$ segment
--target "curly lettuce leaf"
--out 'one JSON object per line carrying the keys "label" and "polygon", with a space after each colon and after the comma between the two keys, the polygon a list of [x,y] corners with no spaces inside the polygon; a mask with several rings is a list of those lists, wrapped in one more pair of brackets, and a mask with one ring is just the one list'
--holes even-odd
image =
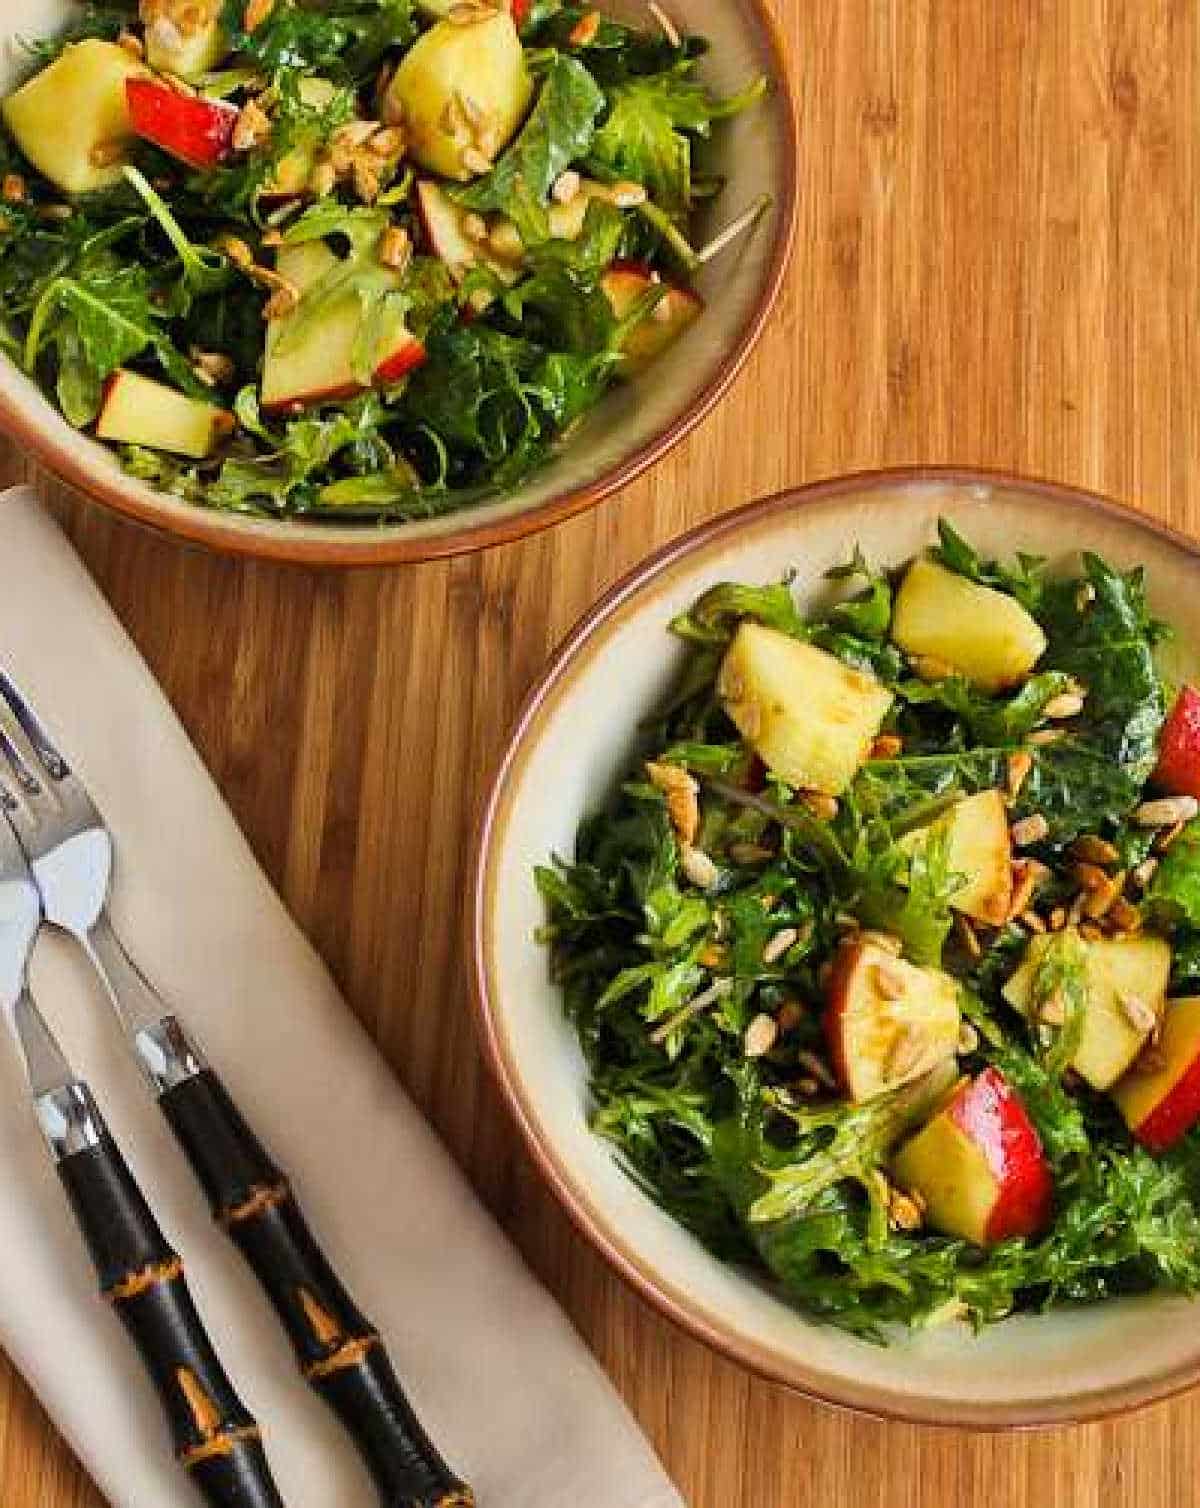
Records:
{"label": "curly lettuce leaf", "polygon": [[536,103],[514,142],[501,156],[492,170],[471,186],[454,194],[460,203],[478,212],[498,211],[510,217],[528,246],[548,239],[549,229],[545,210],[552,185],[571,164],[586,155],[592,143],[596,121],[604,106],[604,95],[586,68],[577,59],[559,55],[554,58],[544,76]]}
{"label": "curly lettuce leaf", "polygon": [[612,176],[644,185],[656,206],[674,218],[684,217],[692,206],[692,137],[707,137],[714,121],[733,116],[760,99],[767,88],[765,78],[758,78],[738,93],[723,100],[716,97],[693,76],[693,61],[684,59],[660,74],[631,78],[609,89],[607,114],[591,145],[590,160]]}

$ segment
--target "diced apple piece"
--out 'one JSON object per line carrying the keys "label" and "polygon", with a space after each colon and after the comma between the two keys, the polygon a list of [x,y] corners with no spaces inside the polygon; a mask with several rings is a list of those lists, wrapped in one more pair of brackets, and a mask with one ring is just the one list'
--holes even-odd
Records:
{"label": "diced apple piece", "polygon": [[1107,1091],[1126,1072],[1146,1042],[1156,1020],[1162,1017],[1171,961],[1171,949],[1163,939],[1147,936],[1084,941],[1071,928],[1059,933],[1031,938],[1025,961],[1007,983],[1003,992],[1010,1004],[1025,1013],[1045,1003],[1033,999],[1037,972],[1048,948],[1077,945],[1083,961],[1085,1001],[1081,1038],[1071,1064],[1096,1090]]}
{"label": "diced apple piece", "polygon": [[388,117],[401,113],[412,158],[429,171],[462,182],[478,175],[472,164],[475,154],[491,162],[516,133],[530,104],[533,87],[514,20],[506,11],[482,11],[480,20],[462,26],[448,20],[438,22],[415,43],[402,60],[388,88],[384,113]]}
{"label": "diced apple piece", "polygon": [[96,428],[97,437],[108,441],[133,444],[197,459],[207,459],[223,435],[230,431],[232,417],[228,412],[131,371],[120,369],[108,380]]}
{"label": "diced apple piece", "polygon": [[[272,175],[259,192],[259,200],[273,206],[300,197],[307,192],[319,151],[324,143],[313,136],[299,141],[287,151],[276,165]],[[301,104],[316,111],[327,110],[338,91],[333,81],[318,76],[300,80],[298,87]]]}
{"label": "diced apple piece", "polygon": [[228,53],[228,40],[221,22],[223,0],[140,0],[140,16],[144,24],[147,62],[157,71],[173,74],[188,81],[195,81],[215,67]]}
{"label": "diced apple piece", "polygon": [[859,1104],[916,1079],[954,1056],[961,1022],[956,981],[939,969],[915,967],[875,942],[850,942],[840,947],[831,972],[823,1024],[834,1067],[849,1098]]}
{"label": "diced apple piece", "polygon": [[1014,598],[998,590],[974,582],[922,556],[909,567],[895,599],[891,634],[897,645],[911,655],[942,661],[983,690],[996,691],[1015,685],[1027,675],[1046,649],[1046,636],[1033,618]]}
{"label": "diced apple piece", "polygon": [[866,756],[893,697],[874,677],[848,666],[828,652],[757,623],[742,622],[722,663],[716,685],[728,716],[767,766],[787,784],[837,796],[847,787]]}
{"label": "diced apple piece", "polygon": [[1012,855],[1007,808],[1001,791],[990,789],[962,799],[930,825],[905,834],[899,845],[911,855],[923,847],[934,833],[946,833],[948,870],[964,881],[950,897],[951,907],[989,926],[1001,926],[1007,919],[1012,900]]}
{"label": "diced apple piece", "polygon": [[1158,1042],[1145,1058],[1139,1059],[1113,1090],[1113,1097],[1134,1137],[1155,1154],[1168,1150],[1200,1120],[1200,998],[1191,997],[1168,1001]]}
{"label": "diced apple piece", "polygon": [[513,267],[489,254],[485,244],[473,240],[466,234],[465,225],[468,212],[455,202],[437,184],[424,179],[417,184],[417,206],[421,222],[433,253],[443,262],[456,282],[460,282],[473,266],[486,265],[503,283],[514,284],[521,274]]}
{"label": "diced apple piece", "polygon": [[1053,1203],[1053,1179],[1037,1131],[1019,1097],[998,1070],[990,1066],[975,1078],[959,1084],[944,1107],[898,1152],[891,1169],[898,1184],[923,1198],[928,1222],[936,1230],[986,1246],[1014,1237],[1035,1235],[1048,1223]]}
{"label": "diced apple piece", "polygon": [[237,108],[224,102],[185,95],[154,79],[130,78],[126,86],[129,113],[135,133],[191,166],[201,169],[215,168],[233,153],[232,140],[239,113]]}
{"label": "diced apple piece", "polygon": [[1159,757],[1152,779],[1154,784],[1170,794],[1200,796],[1200,689],[1186,684],[1179,692],[1174,705],[1163,726],[1159,740]]}
{"label": "diced apple piece", "polygon": [[[646,367],[684,332],[703,312],[703,302],[693,291],[669,284],[665,293],[652,312],[626,335],[622,349],[621,372],[627,376],[635,375]],[[640,268],[614,267],[602,278],[602,287],[617,318],[623,318],[638,299],[653,286],[651,275]]]}
{"label": "diced apple piece", "polygon": [[[316,241],[281,247],[277,260],[278,271],[301,291],[301,303],[293,313],[268,325],[262,385],[263,409],[272,412],[348,398],[365,390],[356,373],[356,354],[362,331],[363,309],[352,289],[315,313],[305,307],[302,294],[337,264],[335,256],[322,241]],[[425,360],[425,348],[408,330],[402,315],[389,312],[376,333],[374,381],[385,385],[398,380]]]}
{"label": "diced apple piece", "polygon": [[129,52],[112,43],[90,38],[66,48],[60,57],[5,100],[0,111],[17,144],[29,161],[62,190],[75,195],[113,187],[122,177],[123,151],[134,135],[127,104],[126,82],[145,75],[146,70]]}

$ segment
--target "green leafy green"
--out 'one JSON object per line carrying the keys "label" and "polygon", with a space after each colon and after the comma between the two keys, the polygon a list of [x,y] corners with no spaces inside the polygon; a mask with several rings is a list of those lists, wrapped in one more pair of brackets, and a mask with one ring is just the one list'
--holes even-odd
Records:
{"label": "green leafy green", "polygon": [[[447,186],[471,246],[515,224],[525,248],[509,269],[480,256],[451,261],[452,244],[428,233],[417,164],[379,134],[387,82],[409,48],[436,20],[407,0],[277,0],[247,29],[245,0],[225,0],[219,20],[229,50],[198,83],[205,96],[262,112],[266,123],[254,143],[200,168],[139,137],[130,142],[122,181],[102,192],[66,198],[26,157],[0,121],[0,173],[20,175],[24,193],[0,213],[0,353],[25,367],[80,428],[95,420],[107,379],[125,365],[235,413],[235,429],[201,462],[151,452],[148,443],[116,447],[131,474],[200,505],[270,516],[402,521],[442,515],[517,486],[548,461],[627,368],[623,344],[665,297],[661,274],[689,278],[695,262],[682,225],[649,203],[634,212],[587,188],[583,228],[571,239],[551,235],[552,190],[569,167],[610,182],[623,175],[591,157],[598,129],[610,119],[615,92],[637,84],[656,90],[690,142],[726,113],[690,73],[704,42],[673,42],[648,18],[642,27],[604,18],[580,41],[581,7],[540,0],[521,22],[526,65],[538,89],[525,121],[489,171],[471,184]],[[353,302],[360,318],[348,372],[328,390],[371,389],[355,400],[298,398],[293,410],[264,420],[246,393],[261,389],[269,344],[280,360],[322,340],[328,317]],[[32,70],[49,65],[73,41],[145,30],[136,0],[87,0],[59,36],[28,45]],[[268,329],[266,289],[295,245],[323,241],[333,258],[283,327]],[[378,378],[380,332],[398,332],[402,324],[424,351],[424,363],[393,384]],[[611,266],[632,257],[655,274],[643,294],[616,315],[604,287]],[[722,185],[709,175],[696,194],[710,199]],[[456,86],[472,100],[471,65]]]}
{"label": "green leafy green", "polygon": [[[579,830],[574,858],[537,871],[548,920],[541,934],[588,1064],[596,1127],[643,1190],[723,1259],[754,1266],[810,1312],[869,1340],[888,1340],[893,1328],[964,1318],[978,1327],[1012,1313],[1133,1293],[1200,1291],[1200,1127],[1159,1160],[1134,1143],[1110,1100],[1089,1090],[1072,1068],[1085,1020],[1087,985],[1080,933],[1065,927],[1037,946],[1027,1015],[1011,1009],[1002,990],[1029,953],[1030,932],[1014,922],[950,937],[955,893],[965,877],[952,872],[945,828],[915,847],[903,842],[967,792],[1008,785],[1011,755],[1027,752],[1032,762],[1013,814],[1047,816],[1043,913],[1064,912],[1081,883],[1068,844],[1078,833],[1109,835],[1122,868],[1146,858],[1145,832],[1130,817],[1151,772],[1163,701],[1152,653],[1163,632],[1147,613],[1142,577],[1085,555],[1081,576],[1048,575],[1028,556],[1013,566],[985,561],[947,526],[940,545],[949,567],[1023,599],[1045,628],[1049,646],[1038,669],[1007,695],[984,696],[962,679],[912,683],[890,642],[891,577],[856,557],[835,575],[858,590],[817,617],[802,614],[788,585],[718,584],[670,624],[685,661],[675,693],[641,731],[643,755],[690,771],[697,782],[698,846],[712,866],[698,873],[659,790],[638,771]],[[892,715],[902,751],[866,761],[832,815],[767,772],[723,712],[715,687],[723,654],[743,621],[753,620],[883,672],[899,696]],[[1029,1113],[1054,1178],[1054,1215],[1043,1232],[982,1247],[926,1229],[897,1229],[889,1178],[891,1151],[934,1110],[957,1075],[991,1066],[1002,1073]],[[962,1015],[976,1030],[960,1039],[958,1063],[857,1105],[838,1089],[826,1039],[827,971],[848,936],[883,932],[912,964],[947,970],[958,981]],[[1200,988],[1200,821],[1164,854],[1142,910],[1146,928],[1174,931],[1174,988]],[[1065,737],[1040,740],[1050,699],[1081,686],[1085,707],[1065,722]],[[752,1055],[747,1032],[766,1015],[774,1024]]]}
{"label": "green leafy green", "polygon": [[585,155],[592,142],[596,120],[604,105],[604,95],[586,68],[576,59],[557,55],[544,76],[535,106],[513,144],[504,152],[492,170],[471,187],[458,193],[459,202],[476,211],[501,211],[514,222],[527,246],[546,239],[549,233],[545,209],[553,183],[575,161]]}
{"label": "green leafy green", "polygon": [[1148,906],[1154,915],[1173,927],[1200,928],[1200,822],[1194,821],[1189,823],[1172,843],[1160,861],[1147,896]]}
{"label": "green leafy green", "polygon": [[614,175],[645,185],[654,203],[671,216],[684,216],[692,206],[691,166],[693,137],[708,135],[713,122],[739,113],[764,95],[766,80],[756,79],[741,92],[725,100],[716,99],[693,75],[693,62],[685,58],[661,73],[627,79],[608,90],[607,114],[590,147],[591,160]]}

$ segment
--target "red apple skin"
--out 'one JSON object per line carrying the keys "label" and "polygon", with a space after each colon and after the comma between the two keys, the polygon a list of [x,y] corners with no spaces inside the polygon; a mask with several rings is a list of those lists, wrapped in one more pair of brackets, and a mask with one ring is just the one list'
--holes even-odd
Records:
{"label": "red apple skin", "polygon": [[514,24],[519,29],[525,24],[532,8],[532,0],[512,0],[511,13]]}
{"label": "red apple skin", "polygon": [[998,1069],[990,1066],[960,1090],[945,1111],[959,1128],[982,1152],[996,1180],[997,1197],[988,1219],[986,1238],[989,1243],[1036,1234],[1049,1222],[1053,1200],[1053,1179],[1037,1132],[1021,1100]]}
{"label": "red apple skin", "polygon": [[1158,763],[1152,778],[1155,785],[1172,794],[1200,797],[1200,690],[1186,684],[1180,691],[1160,734]]}
{"label": "red apple skin", "polygon": [[418,340],[414,339],[390,356],[376,369],[376,380],[386,384],[397,382],[424,363],[427,358],[425,346]]}
{"label": "red apple skin", "polygon": [[1113,1089],[1113,1097],[1134,1138],[1154,1154],[1169,1150],[1200,1121],[1200,998],[1193,996],[1169,1001],[1152,1062],[1140,1060]]}
{"label": "red apple skin", "polygon": [[151,142],[192,167],[203,169],[215,167],[226,161],[233,153],[232,139],[239,112],[237,108],[224,102],[183,95],[153,79],[131,78],[126,83],[128,111],[136,134]]}
{"label": "red apple skin", "polygon": [[[345,383],[331,388],[299,394],[275,403],[263,404],[264,412],[273,416],[287,415],[323,403],[339,402],[359,396],[367,389],[357,383]],[[375,381],[384,384],[393,384],[424,363],[427,353],[422,343],[414,338],[387,358],[375,370]]]}
{"label": "red apple skin", "polygon": [[1200,1056],[1199,1054],[1160,1105],[1135,1129],[1136,1139],[1150,1151],[1157,1154],[1165,1152],[1183,1137],[1200,1118]]}

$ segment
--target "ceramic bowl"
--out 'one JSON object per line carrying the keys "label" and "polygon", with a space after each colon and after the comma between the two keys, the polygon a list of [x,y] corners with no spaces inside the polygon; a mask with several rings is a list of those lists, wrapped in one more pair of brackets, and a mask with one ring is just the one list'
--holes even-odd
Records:
{"label": "ceramic bowl", "polygon": [[476,995],[486,1049],[505,1097],[545,1178],[584,1234],[627,1280],[667,1316],[760,1375],[829,1401],[891,1418],[991,1428],[1055,1424],[1115,1413],[1171,1393],[1200,1379],[1200,1310],[1183,1299],[1142,1298],[1010,1319],[977,1336],[958,1324],[903,1337],[890,1347],[872,1345],[807,1319],[760,1282],[715,1259],[624,1176],[606,1143],[590,1134],[584,1062],[534,933],[544,916],[530,873],[552,853],[571,855],[578,822],[597,807],[629,767],[637,725],[660,701],[677,674],[680,651],[666,631],[670,618],[717,580],[772,581],[793,568],[802,600],[821,592],[825,568],[848,558],[856,541],[874,561],[897,563],[936,539],[936,519],[943,514],[985,552],[1004,554],[1019,548],[1066,562],[1065,549],[1092,548],[1123,566],[1148,566],[1152,606],[1179,627],[1181,644],[1200,644],[1200,548],[1110,502],[1053,486],[975,474],[916,472],[871,475],[824,483],[757,502],[696,529],[661,551],[610,591],[573,631],[524,705],[486,806],[475,885]]}
{"label": "ceramic bowl", "polygon": [[[612,391],[551,463],[514,493],[435,520],[384,526],[265,520],[206,510],[172,497],[125,475],[110,451],[71,428],[39,390],[11,362],[0,358],[0,425],[50,472],[116,512],[167,533],[226,551],[319,564],[370,565],[434,558],[510,541],[584,510],[623,486],[664,455],[708,413],[732,381],[759,336],[782,283],[794,230],[797,174],[796,110],[781,36],[764,0],[707,0],[700,27],[714,44],[702,67],[706,83],[728,93],[762,72],[774,82],[771,94],[760,106],[721,126],[705,164],[729,180],[720,204],[699,219],[701,241],[764,193],[773,203],[751,234],[704,270],[697,283],[708,304],[703,318],[643,376]],[[67,0],[4,0],[0,22],[0,94],[8,91],[29,66],[18,42],[60,30],[75,7]],[[607,5],[614,14],[635,0]]]}

